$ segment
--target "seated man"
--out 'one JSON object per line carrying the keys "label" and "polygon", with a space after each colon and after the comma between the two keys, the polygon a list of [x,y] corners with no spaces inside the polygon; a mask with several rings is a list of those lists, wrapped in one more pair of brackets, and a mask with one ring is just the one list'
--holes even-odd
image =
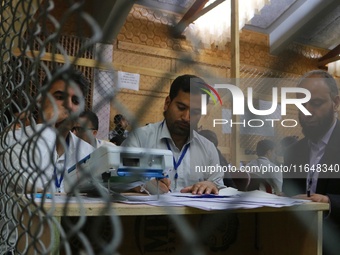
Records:
{"label": "seated man", "polygon": [[126,130],[129,124],[129,123],[125,117],[121,114],[116,114],[114,117],[114,121],[115,127],[109,134],[109,138],[110,140],[117,136],[126,138],[128,135],[128,131]]}
{"label": "seated man", "polygon": [[[257,171],[252,176],[252,180],[258,178],[259,184],[259,189],[270,193],[279,194],[282,192],[282,187],[283,179],[281,171],[275,172],[265,171],[267,172],[262,172],[262,169],[267,169],[270,167],[277,167],[273,162],[275,161],[275,144],[272,140],[264,139],[257,143],[256,151],[258,158],[253,160],[249,162],[246,166]],[[265,182],[266,182],[270,185],[270,187],[266,187]],[[261,183],[261,179],[266,181]]]}
{"label": "seated man", "polygon": [[97,148],[105,144],[114,146],[114,144],[110,142],[96,138],[99,128],[99,121],[98,116],[93,112],[88,110],[81,113],[78,120],[72,130],[73,133],[80,138],[90,144],[94,147]]}
{"label": "seated man", "polygon": [[[302,165],[305,170],[286,174],[284,181],[283,189],[284,193],[291,196],[296,194],[299,198],[308,199],[314,202],[330,203],[330,210],[324,222],[323,254],[339,254],[340,246],[340,183],[339,172],[334,170],[340,165],[339,149],[340,145],[340,124],[338,118],[338,111],[340,103],[339,89],[336,81],[328,72],[321,70],[315,70],[309,72],[304,75],[298,84],[299,87],[309,90],[311,94],[311,99],[303,105],[312,115],[306,115],[301,111],[299,111],[299,120],[304,138],[295,143],[286,151],[284,159],[285,165],[289,167],[299,169]],[[297,98],[303,97],[301,94],[297,94]]]}
{"label": "seated man", "polygon": [[1,197],[1,203],[6,204],[7,212],[1,215],[0,220],[0,227],[1,231],[0,240],[0,254],[14,250],[18,239],[18,221],[14,220],[16,216],[18,205],[14,199],[12,192],[16,193],[18,197],[24,193],[51,192],[64,192],[64,179],[65,171],[70,167],[93,151],[94,149],[91,145],[83,141],[70,132],[78,115],[84,108],[84,104],[89,84],[83,74],[70,68],[65,72],[57,74],[52,74],[52,79],[46,77],[38,93],[37,100],[32,102],[29,106],[33,109],[33,104],[37,102],[38,114],[37,124],[32,117],[30,119],[31,121],[29,126],[21,125],[17,126],[15,122],[3,132],[0,140],[1,174],[1,188],[4,192]]}
{"label": "seated man", "polygon": [[1,146],[1,155],[4,166],[4,170],[7,174],[3,182],[7,185],[15,186],[14,190],[19,193],[24,192],[41,192],[46,189],[50,192],[64,192],[63,184],[64,172],[70,167],[93,151],[94,149],[91,145],[81,140],[70,131],[74,125],[77,116],[84,108],[84,104],[89,84],[81,72],[70,69],[65,72],[52,76],[53,79],[46,77],[40,90],[37,101],[38,105],[38,121],[28,126],[24,126],[18,129],[11,129],[2,137]]}
{"label": "seated man", "polygon": [[195,194],[212,193],[217,194],[219,189],[225,187],[223,183],[223,172],[218,173],[200,172],[195,172],[195,166],[215,166],[220,163],[217,151],[213,143],[197,133],[194,129],[201,117],[201,94],[205,93],[201,88],[206,89],[205,82],[201,79],[193,75],[183,75],[176,78],[171,85],[169,96],[166,97],[164,107],[164,120],[160,122],[144,126],[131,132],[122,145],[123,146],[166,149],[171,150],[174,156],[173,159],[174,167],[169,176],[172,185],[166,184],[165,190],[188,192]]}

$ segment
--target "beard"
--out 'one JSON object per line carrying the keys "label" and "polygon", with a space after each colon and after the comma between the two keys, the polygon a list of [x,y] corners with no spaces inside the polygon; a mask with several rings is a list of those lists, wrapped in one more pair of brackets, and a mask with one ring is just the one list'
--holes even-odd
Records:
{"label": "beard", "polygon": [[170,133],[178,136],[189,137],[189,136],[192,132],[193,128],[191,126],[189,122],[178,120],[173,120],[168,116],[166,111],[163,113],[165,118],[168,129]]}
{"label": "beard", "polygon": [[178,121],[168,123],[167,121],[167,126],[169,130],[170,134],[175,134],[175,135],[188,137],[190,134],[192,129],[190,128],[190,124],[186,123],[188,122]]}
{"label": "beard", "polygon": [[330,128],[333,123],[334,119],[334,114],[333,109],[329,109],[331,110],[324,116],[311,124],[308,123],[308,121],[302,119],[300,114],[299,117],[300,124],[302,127],[302,132],[305,136],[306,137],[312,141],[316,141],[322,138],[327,132]]}

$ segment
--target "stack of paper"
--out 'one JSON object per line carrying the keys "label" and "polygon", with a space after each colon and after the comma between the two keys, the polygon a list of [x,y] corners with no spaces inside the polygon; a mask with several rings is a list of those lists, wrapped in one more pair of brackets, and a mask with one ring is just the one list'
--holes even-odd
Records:
{"label": "stack of paper", "polygon": [[188,193],[180,193],[176,192],[165,194],[159,196],[155,195],[149,196],[124,196],[125,199],[117,202],[133,204],[147,204],[157,206],[187,206],[207,210],[221,210],[247,208],[256,208],[265,206],[270,207],[280,207],[297,205],[308,202],[307,200],[289,198],[278,196],[260,191],[241,192],[233,188],[226,188],[221,190],[220,190],[218,195],[195,195]]}

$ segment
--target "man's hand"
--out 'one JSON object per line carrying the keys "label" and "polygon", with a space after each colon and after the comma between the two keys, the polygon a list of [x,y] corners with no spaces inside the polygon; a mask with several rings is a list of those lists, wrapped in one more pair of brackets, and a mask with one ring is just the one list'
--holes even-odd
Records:
{"label": "man's hand", "polygon": [[[153,179],[145,183],[144,188],[141,186],[136,187],[130,190],[133,192],[144,193],[157,194],[157,180],[155,179]],[[158,179],[158,189],[160,194],[167,193],[170,191],[170,186],[171,182],[168,178]]]}
{"label": "man's hand", "polygon": [[[171,182],[169,178],[161,178],[163,179],[159,179],[158,182],[159,188],[162,193],[167,193],[171,190],[170,189]],[[155,182],[156,182],[156,180],[152,180]]]}
{"label": "man's hand", "polygon": [[309,200],[310,200],[314,202],[329,203],[329,197],[324,195],[318,194],[313,194],[309,197],[305,194],[302,194],[294,196],[294,198]]}
{"label": "man's hand", "polygon": [[[151,194],[158,194],[158,192],[159,191],[160,194],[168,193],[170,191],[170,187],[171,181],[167,178],[163,178],[158,180],[154,179],[153,179],[145,183],[145,189]],[[158,191],[157,190],[157,181],[158,183]]]}
{"label": "man's hand", "polygon": [[216,185],[213,182],[209,181],[202,181],[204,182],[199,182],[191,186],[186,187],[180,190],[182,191],[179,192],[184,193],[189,193],[201,195],[202,194],[218,194],[218,189]]}

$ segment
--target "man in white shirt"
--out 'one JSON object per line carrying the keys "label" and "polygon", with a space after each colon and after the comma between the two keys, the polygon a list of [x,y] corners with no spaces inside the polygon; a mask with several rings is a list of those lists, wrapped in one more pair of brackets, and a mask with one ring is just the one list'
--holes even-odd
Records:
{"label": "man in white shirt", "polygon": [[[259,190],[265,191],[269,193],[281,194],[282,190],[283,177],[281,171],[267,171],[270,169],[274,169],[278,167],[273,163],[275,160],[275,143],[268,139],[263,139],[258,142],[256,147],[256,151],[258,158],[250,161],[245,167],[248,167],[252,174],[252,179],[258,179],[259,183]],[[270,185],[268,188],[266,184]],[[261,182],[261,178],[263,181],[265,182]]]}
{"label": "man in white shirt", "polygon": [[31,125],[17,129],[9,128],[7,133],[2,137],[1,146],[1,156],[4,161],[4,169],[7,173],[6,177],[4,181],[7,185],[11,184],[16,192],[42,192],[43,190],[63,192],[64,188],[63,182],[65,173],[67,169],[86,156],[94,150],[93,146],[83,141],[70,132],[80,112],[84,110],[86,96],[89,84],[83,74],[71,68],[63,73],[59,73],[55,72],[51,77],[46,77],[40,90],[37,100],[39,110],[37,123],[31,123]]}
{"label": "man in white shirt", "polygon": [[128,128],[129,124],[128,120],[121,114],[116,114],[114,117],[114,121],[115,127],[109,134],[109,140],[111,140],[116,137],[122,137],[126,138],[128,136],[128,132],[126,129]]}
{"label": "man in white shirt", "polygon": [[82,112],[79,116],[79,118],[75,125],[72,129],[72,132],[78,137],[90,144],[94,147],[97,148],[103,145],[104,144],[112,146],[116,145],[112,143],[107,141],[96,138],[99,128],[99,120],[97,115],[93,112],[89,110]]}
{"label": "man in white shirt", "polygon": [[[219,164],[219,157],[214,144],[204,137],[198,134],[195,130],[201,117],[201,102],[202,88],[206,89],[205,82],[201,79],[193,75],[183,75],[176,78],[171,85],[169,96],[166,97],[164,107],[164,120],[160,122],[151,124],[137,129],[130,133],[126,139],[121,146],[134,147],[168,149],[173,153],[174,170],[169,174],[169,179],[163,180],[167,186],[165,190],[185,192],[190,192],[194,194],[208,194],[213,193],[217,194],[219,189],[224,187],[223,180],[224,172],[219,172],[212,173],[203,170],[204,167],[211,166],[215,166]],[[197,168],[202,171],[196,171]]]}
{"label": "man in white shirt", "polygon": [[34,195],[39,192],[64,192],[64,178],[67,174],[67,169],[92,152],[95,148],[70,132],[80,112],[84,110],[86,96],[89,84],[82,73],[71,68],[62,72],[54,72],[51,77],[46,77],[36,99],[30,102],[33,110],[33,103],[37,103],[38,112],[37,123],[31,118],[30,125],[10,126],[2,133],[0,144],[1,170],[1,202],[6,205],[0,220],[0,254],[14,250],[17,240],[18,223],[15,221],[18,204],[13,198],[13,193],[20,197],[25,193]]}

